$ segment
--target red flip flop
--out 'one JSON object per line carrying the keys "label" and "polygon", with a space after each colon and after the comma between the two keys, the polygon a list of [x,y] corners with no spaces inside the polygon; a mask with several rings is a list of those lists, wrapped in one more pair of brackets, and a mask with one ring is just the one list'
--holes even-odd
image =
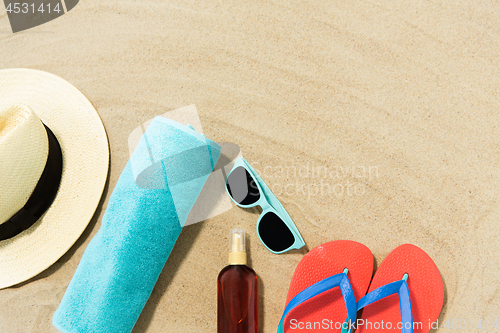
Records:
{"label": "red flip flop", "polygon": [[364,296],[368,288],[373,272],[373,255],[367,247],[357,242],[345,240],[339,240],[326,243],[314,248],[301,259],[294,272],[287,297],[287,304],[278,329],[278,333],[310,333],[316,330],[328,330],[328,332],[341,332],[342,325],[350,319],[353,324],[356,318],[356,300]]}
{"label": "red flip flop", "polygon": [[398,247],[385,258],[375,274],[369,288],[367,295],[358,301],[358,310],[363,309],[363,313],[357,323],[357,333],[428,333],[433,322],[437,320],[443,306],[444,294],[444,289],[441,276],[434,262],[422,249],[410,244],[406,244]]}

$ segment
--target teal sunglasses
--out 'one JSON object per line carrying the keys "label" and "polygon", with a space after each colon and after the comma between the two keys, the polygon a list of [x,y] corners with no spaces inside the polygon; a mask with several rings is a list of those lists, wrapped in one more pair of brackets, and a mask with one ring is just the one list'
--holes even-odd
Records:
{"label": "teal sunglasses", "polygon": [[240,207],[249,208],[259,206],[263,209],[257,223],[257,233],[260,240],[267,249],[273,253],[278,254],[294,249],[299,249],[306,245],[294,223],[284,208],[262,179],[244,158],[240,157],[235,162],[234,166],[229,173],[226,179],[226,191],[233,202]]}

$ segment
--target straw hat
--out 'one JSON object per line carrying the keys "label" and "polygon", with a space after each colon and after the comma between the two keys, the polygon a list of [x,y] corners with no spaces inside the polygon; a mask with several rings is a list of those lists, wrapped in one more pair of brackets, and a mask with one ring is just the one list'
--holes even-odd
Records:
{"label": "straw hat", "polygon": [[41,71],[25,69],[0,70],[0,289],[20,283],[38,274],[56,262],[78,239],[90,221],[100,200],[107,177],[109,162],[109,149],[104,127],[95,109],[82,93],[66,81],[54,75]]}

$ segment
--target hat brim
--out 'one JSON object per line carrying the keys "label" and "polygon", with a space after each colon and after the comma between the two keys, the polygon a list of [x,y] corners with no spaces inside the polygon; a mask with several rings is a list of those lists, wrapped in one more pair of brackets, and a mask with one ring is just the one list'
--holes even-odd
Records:
{"label": "hat brim", "polygon": [[109,147],[105,129],[97,112],[89,100],[76,88],[68,82],[57,76],[42,71],[27,69],[0,69],[0,109],[17,103],[29,106],[42,122],[52,130],[59,142],[63,153],[63,171],[58,192],[51,206],[33,226],[16,236],[0,242],[0,289],[8,287],[30,279],[49,267],[68,251],[81,235],[93,216],[101,198],[106,181],[109,167]]}

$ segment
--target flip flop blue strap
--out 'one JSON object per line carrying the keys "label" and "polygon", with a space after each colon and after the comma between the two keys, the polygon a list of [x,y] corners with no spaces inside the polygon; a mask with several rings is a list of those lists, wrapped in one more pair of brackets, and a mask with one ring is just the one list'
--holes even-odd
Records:
{"label": "flip flop blue strap", "polygon": [[410,295],[406,279],[405,279],[387,284],[374,290],[359,300],[357,304],[357,311],[375,302],[384,298],[397,293],[399,297],[401,318],[402,333],[413,333],[413,321],[411,305]]}
{"label": "flip flop blue strap", "polygon": [[295,296],[287,305],[281,318],[277,332],[280,333],[284,333],[284,324],[287,314],[293,309],[302,303],[324,292],[332,289],[339,286],[345,303],[348,315],[346,322],[349,326],[349,330],[342,330],[344,331],[351,332],[351,325],[356,321],[356,303],[352,287],[347,276],[347,270],[343,273],[337,274],[324,279],[308,287]]}

